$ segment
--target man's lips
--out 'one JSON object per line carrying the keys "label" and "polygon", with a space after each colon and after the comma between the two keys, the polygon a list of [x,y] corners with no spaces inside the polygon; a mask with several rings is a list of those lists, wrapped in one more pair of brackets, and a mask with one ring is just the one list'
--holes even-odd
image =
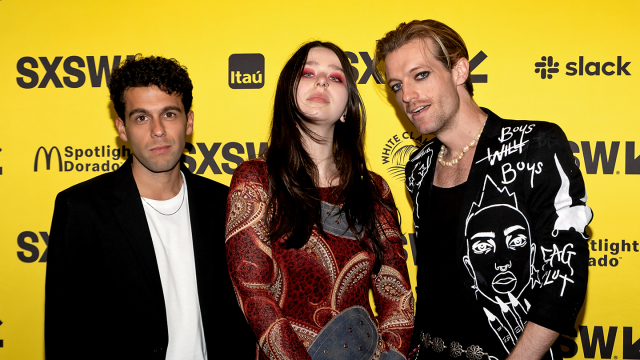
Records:
{"label": "man's lips", "polygon": [[414,118],[427,111],[430,107],[430,105],[422,105],[414,107],[409,111],[410,116]]}
{"label": "man's lips", "polygon": [[323,93],[314,93],[308,97],[307,100],[312,102],[316,102],[320,103],[327,104],[329,103],[329,99],[327,95]]}
{"label": "man's lips", "polygon": [[157,146],[150,149],[153,153],[157,154],[161,154],[165,153],[169,150],[171,146],[169,145],[160,145],[162,146]]}

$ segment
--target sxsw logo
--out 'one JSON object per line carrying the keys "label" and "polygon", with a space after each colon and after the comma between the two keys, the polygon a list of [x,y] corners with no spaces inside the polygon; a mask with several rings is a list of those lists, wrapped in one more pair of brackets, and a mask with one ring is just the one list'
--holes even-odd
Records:
{"label": "sxsw logo", "polygon": [[[245,160],[244,156],[239,156],[246,154],[248,159],[252,159],[257,157],[265,152],[268,144],[264,141],[257,144],[253,142],[247,142],[243,143],[235,142],[226,142],[228,143],[215,142],[208,144],[202,142],[196,143],[196,146],[187,142],[185,145],[185,150],[189,155],[184,154],[182,160],[190,171],[193,173],[201,175],[207,173],[209,169],[213,174],[218,175],[223,173],[232,175],[237,167]],[[198,154],[199,152],[202,156],[202,160],[198,162],[192,155]]]}
{"label": "sxsw logo", "polygon": [[[626,326],[622,327],[622,346],[618,345],[617,351],[614,351],[615,344],[620,342],[619,339],[618,326],[609,326],[605,334],[605,328],[602,326],[593,326],[591,329],[587,326],[579,326],[580,341],[582,346],[582,357],[586,359],[594,359],[597,357],[601,359],[640,359],[640,339],[634,339],[633,331],[633,327]],[[560,336],[558,340],[561,346],[563,358],[570,358],[578,354],[578,347],[576,342],[568,337]]]}
{"label": "sxsw logo", "polygon": [[[620,174],[620,171],[615,171],[620,145],[620,141],[612,141],[607,149],[605,141],[597,141],[594,143],[587,141],[581,141],[580,144],[569,140],[571,149],[574,154],[578,154],[582,152],[582,160],[587,174],[597,174],[600,163],[602,166],[602,174],[615,174]],[[635,141],[627,141],[625,144],[625,169],[624,174],[640,174],[640,154],[636,158]],[[580,159],[575,155],[574,160],[577,166],[580,167],[581,163]]]}
{"label": "sxsw logo", "polygon": [[[78,88],[84,86],[87,82],[87,74],[92,87],[100,87],[109,84],[111,71],[119,66],[122,58],[120,55],[114,56],[110,65],[108,56],[99,56],[97,60],[95,56],[86,56],[85,58],[78,56],[70,56],[66,57],[58,56],[53,58],[43,57],[23,57],[18,60],[17,65],[17,72],[23,76],[16,77],[17,85],[24,89],[41,88],[45,88],[51,84],[56,88]],[[66,76],[59,77],[57,70],[61,65]],[[45,72],[43,76],[33,69],[44,69]],[[134,58],[134,55],[126,55],[127,59]],[[87,72],[80,69],[87,68]]]}
{"label": "sxsw logo", "polygon": [[265,60],[264,55],[257,53],[252,54],[232,54],[229,58],[229,87],[233,89],[259,89],[264,86]]}
{"label": "sxsw logo", "polygon": [[[40,230],[39,235],[31,231],[23,231],[18,235],[17,242],[18,247],[22,250],[17,252],[18,259],[22,262],[27,263],[32,263],[36,262],[43,263],[47,263],[47,249],[49,238],[49,233]],[[41,250],[36,244],[44,244],[44,249]],[[42,239],[42,242],[39,240]]]}
{"label": "sxsw logo", "polygon": [[[603,62],[599,61],[593,61],[585,62],[584,56],[579,56],[577,62],[568,62],[565,67],[567,71],[564,73],[569,76],[585,76],[598,76],[602,75],[609,76],[630,76],[631,74],[627,68],[631,62],[623,62],[622,56],[617,56],[616,60]],[[542,56],[540,62],[535,62],[535,73],[540,75],[542,79],[553,79],[553,74],[560,73],[560,63],[554,60],[553,56]]]}

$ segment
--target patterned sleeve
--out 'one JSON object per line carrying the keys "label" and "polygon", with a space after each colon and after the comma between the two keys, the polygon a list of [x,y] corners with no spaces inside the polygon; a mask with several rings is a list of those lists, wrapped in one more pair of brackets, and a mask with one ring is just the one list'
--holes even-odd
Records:
{"label": "patterned sleeve", "polygon": [[278,267],[273,258],[268,241],[265,220],[268,186],[265,163],[259,160],[243,162],[235,171],[231,183],[227,203],[227,213],[225,242],[228,268],[240,306],[259,343],[262,350],[270,359],[311,359],[288,321],[282,313],[280,305],[274,294],[278,293],[277,289],[282,280]]}
{"label": "patterned sleeve", "polygon": [[[378,312],[378,325],[381,336],[388,350],[394,350],[406,357],[409,350],[410,341],[414,326],[414,300],[407,269],[405,253],[402,244],[401,233],[391,213],[379,205],[378,209],[384,250],[384,259],[379,273],[373,275],[373,291],[376,308]],[[395,208],[393,197],[387,184],[381,177],[373,175],[378,187],[384,200]]]}
{"label": "patterned sleeve", "polygon": [[588,238],[585,229],[592,219],[592,211],[586,203],[587,195],[582,175],[576,165],[568,142],[564,133],[557,125],[549,123],[538,123],[539,130],[532,140],[527,155],[527,164],[534,164],[535,169],[531,174],[530,182],[525,185],[525,199],[527,208],[533,221],[531,225],[533,239],[538,247],[536,263],[542,264],[537,273],[535,303],[529,316],[530,321],[561,333],[575,336],[575,320],[581,308],[585,296],[588,276]]}

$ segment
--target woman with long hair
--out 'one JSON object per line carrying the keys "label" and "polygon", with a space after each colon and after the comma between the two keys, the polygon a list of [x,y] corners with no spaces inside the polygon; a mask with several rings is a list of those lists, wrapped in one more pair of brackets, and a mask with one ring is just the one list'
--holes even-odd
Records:
{"label": "woman with long hair", "polygon": [[[262,359],[405,359],[413,327],[413,300],[395,205],[389,187],[381,177],[367,170],[363,147],[365,124],[365,113],[348,57],[333,43],[314,41],[305,44],[295,52],[283,68],[277,84],[269,146],[261,158],[244,162],[235,171],[231,183],[227,207],[226,245],[228,267],[240,305],[258,341]],[[369,303],[369,290],[373,291],[378,317],[374,315]]]}

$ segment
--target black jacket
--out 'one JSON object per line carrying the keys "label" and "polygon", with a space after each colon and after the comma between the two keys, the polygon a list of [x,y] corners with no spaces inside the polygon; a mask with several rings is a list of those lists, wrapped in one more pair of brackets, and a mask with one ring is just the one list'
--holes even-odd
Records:
{"label": "black jacket", "polygon": [[[458,218],[455,255],[458,278],[452,280],[464,287],[466,310],[474,311],[480,321],[471,324],[467,318],[461,322],[479,337],[487,336],[487,343],[479,344],[490,354],[502,359],[514,345],[526,322],[530,321],[561,333],[575,336],[574,324],[585,297],[588,274],[588,237],[584,231],[592,217],[591,209],[586,205],[586,191],[580,171],[576,165],[568,142],[563,132],[557,125],[548,122],[504,120],[486,109],[482,109],[489,115],[475,152]],[[422,207],[428,208],[437,160],[442,144],[436,137],[414,153],[406,166],[407,187],[413,201],[413,212],[419,256],[434,256],[428,253],[430,241],[439,241],[429,236],[429,228],[439,225],[419,217]],[[429,311],[421,310],[421,293],[437,297],[437,290],[429,287],[429,277],[438,275],[421,273],[418,267],[418,322],[428,323]]]}
{"label": "black jacket", "polygon": [[[48,359],[164,359],[169,340],[163,292],[151,236],[138,190],[132,173],[130,157],[120,169],[81,183],[59,193],[56,200],[48,248],[45,312],[45,352]],[[191,173],[182,163],[181,169],[186,179],[200,307],[209,359],[223,357],[250,358],[255,351],[255,340],[236,301],[226,266],[224,241],[225,227],[225,207],[228,187]]]}

